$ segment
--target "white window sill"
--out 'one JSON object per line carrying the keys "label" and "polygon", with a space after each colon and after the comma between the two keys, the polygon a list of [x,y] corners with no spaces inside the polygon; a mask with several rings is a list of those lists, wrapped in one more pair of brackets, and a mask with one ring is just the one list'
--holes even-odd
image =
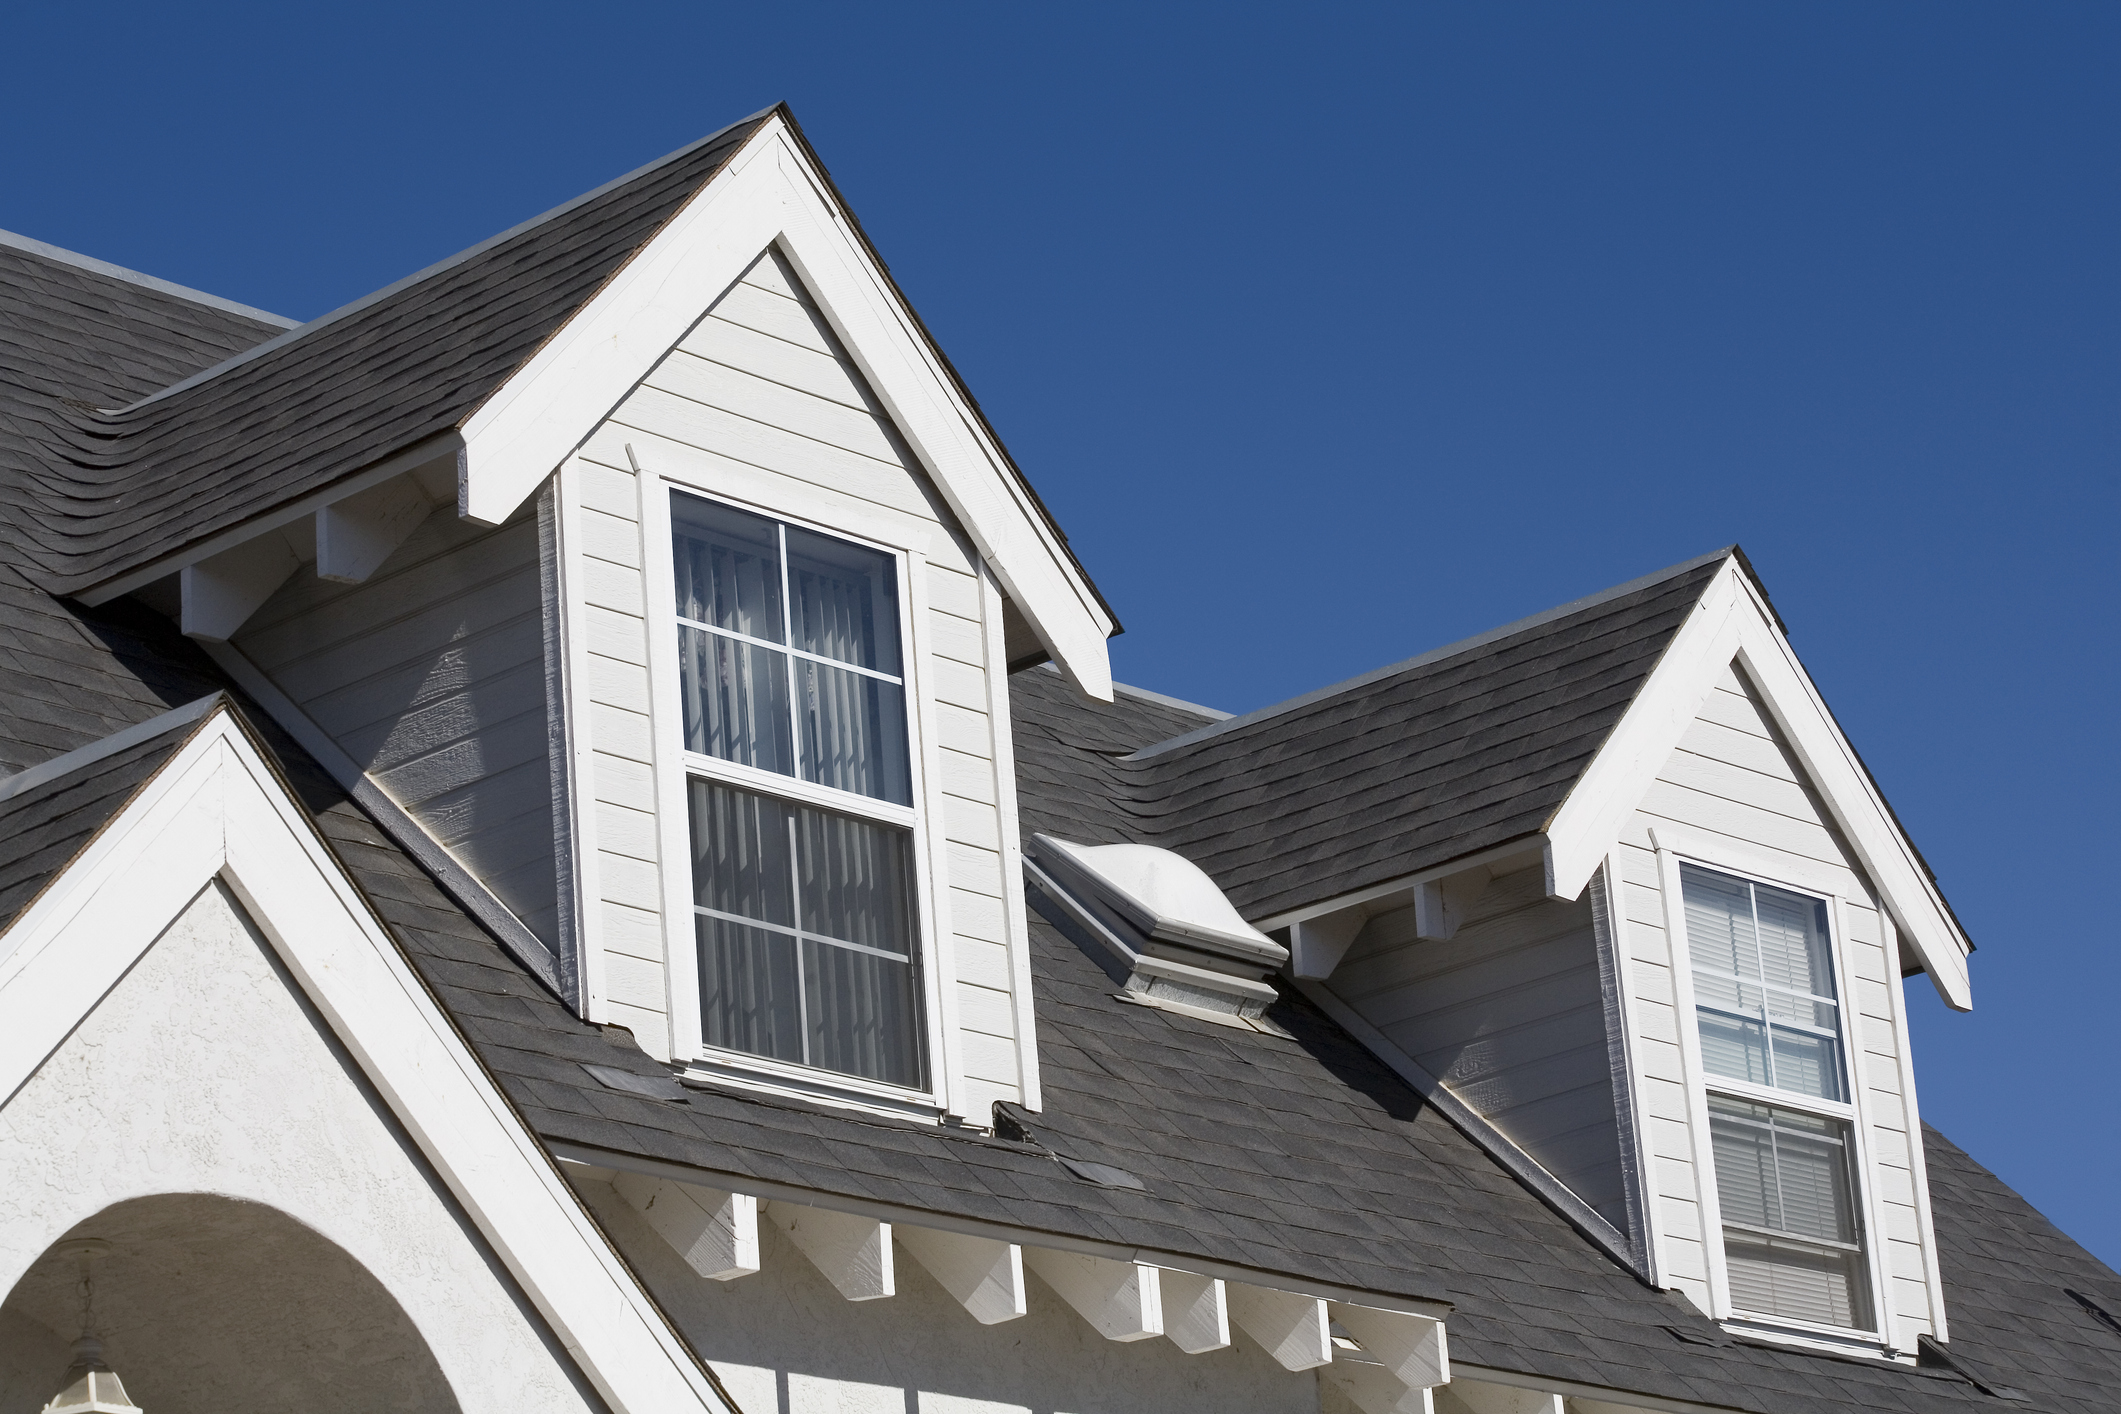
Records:
{"label": "white window sill", "polygon": [[737,1053],[708,1055],[687,1061],[679,1080],[702,1088],[725,1088],[911,1122],[940,1125],[956,1119],[938,1097],[927,1092],[913,1091]]}
{"label": "white window sill", "polygon": [[1914,1354],[1897,1350],[1885,1343],[1877,1333],[1843,1329],[1775,1317],[1763,1317],[1734,1313],[1719,1323],[1730,1334],[1812,1351],[1912,1365],[1917,1362]]}

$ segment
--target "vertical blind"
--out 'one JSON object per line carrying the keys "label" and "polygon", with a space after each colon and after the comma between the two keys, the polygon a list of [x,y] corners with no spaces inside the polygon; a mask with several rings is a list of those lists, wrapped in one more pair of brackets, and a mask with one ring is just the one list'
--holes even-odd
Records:
{"label": "vertical blind", "polygon": [[1711,1135],[1724,1230],[1725,1254],[1732,1304],[1740,1309],[1843,1328],[1870,1328],[1863,1252],[1855,1210],[1848,1125],[1836,1120],[1720,1096],[1709,1097]]}
{"label": "vertical blind", "polygon": [[[911,836],[905,829],[693,776],[688,785],[703,1040],[705,1044],[916,1088],[925,1084]],[[673,547],[686,750],[870,798],[912,804],[895,564],[885,554],[673,491]]]}
{"label": "vertical blind", "polygon": [[1847,1099],[1842,1055],[1840,1010],[1835,992],[1824,901],[1684,863],[1682,867],[1687,943],[1692,965],[1703,1063],[1710,1073],[1838,1102]]}

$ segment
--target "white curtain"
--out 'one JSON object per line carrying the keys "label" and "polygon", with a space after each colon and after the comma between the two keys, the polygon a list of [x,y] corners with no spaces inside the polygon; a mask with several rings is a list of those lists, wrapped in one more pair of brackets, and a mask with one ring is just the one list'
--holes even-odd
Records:
{"label": "white curtain", "polygon": [[690,793],[704,1038],[708,1043],[916,1088],[924,1081],[909,837],[905,831],[696,779]]}

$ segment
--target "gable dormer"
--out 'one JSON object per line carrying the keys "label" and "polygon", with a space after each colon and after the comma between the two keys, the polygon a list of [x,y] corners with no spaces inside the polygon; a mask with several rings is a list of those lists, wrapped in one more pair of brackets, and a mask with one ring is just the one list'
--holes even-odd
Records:
{"label": "gable dormer", "polygon": [[1036,1097],[1014,822],[1003,819],[1007,777],[1004,593],[785,253],[766,249],[563,465],[557,484],[569,691],[571,822],[588,1015],[629,1027],[645,1047],[707,1077],[912,1112],[985,1118],[994,1100]]}
{"label": "gable dormer", "polygon": [[[994,1101],[1038,1102],[1007,722],[1006,664],[1049,659],[1085,695],[1110,695],[1104,639],[1116,626],[1060,535],[866,242],[785,109],[774,109],[138,404],[89,417],[110,484],[227,483],[160,526],[165,542],[72,551],[65,582],[93,601],[133,592],[173,616],[527,965],[589,1018],[626,1029],[649,1054],[711,1080],[904,1116],[987,1122]],[[193,468],[155,430],[243,419],[246,406],[320,406],[350,382],[365,392],[338,414],[250,432],[227,463]]]}
{"label": "gable dormer", "polygon": [[1251,924],[1288,943],[1290,979],[1617,1258],[1744,1334],[1912,1359],[1918,1337],[1946,1332],[1899,978],[1926,972],[1949,1003],[1965,1008],[1967,939],[1796,658],[1742,556],[1726,551],[1271,709],[1207,725],[1132,753],[1116,765],[1143,839],[1186,853],[1228,890]]}

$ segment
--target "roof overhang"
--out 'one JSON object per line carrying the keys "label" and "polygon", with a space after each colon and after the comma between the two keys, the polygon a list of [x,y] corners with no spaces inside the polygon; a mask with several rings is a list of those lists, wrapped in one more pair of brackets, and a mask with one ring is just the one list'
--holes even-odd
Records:
{"label": "roof overhang", "polygon": [[501,524],[524,502],[767,247],[776,245],[797,269],[831,325],[964,529],[1039,639],[1079,691],[1110,701],[1110,670],[1105,641],[1117,626],[1056,530],[872,251],[784,110],[776,110],[708,183],[584,306],[460,425],[458,512],[479,523]]}

